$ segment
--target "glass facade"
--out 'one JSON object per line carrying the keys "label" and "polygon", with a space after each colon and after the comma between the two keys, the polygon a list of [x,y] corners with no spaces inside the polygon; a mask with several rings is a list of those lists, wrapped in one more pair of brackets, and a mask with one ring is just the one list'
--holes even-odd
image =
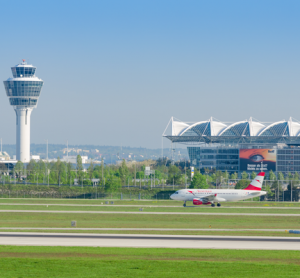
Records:
{"label": "glass facade", "polygon": [[[188,152],[191,163],[191,165],[199,169],[202,169],[206,168],[211,169],[215,169],[218,171],[225,171],[233,173],[234,172],[241,173],[240,169],[239,148],[213,147],[209,148],[205,147],[188,147]],[[296,172],[300,173],[300,147],[292,148],[287,147],[283,149],[277,149],[276,168],[276,173],[281,172],[285,175]]]}
{"label": "glass facade", "polygon": [[234,172],[239,172],[239,149],[233,148],[210,148],[192,147],[188,147],[188,152],[191,163],[191,165],[199,169],[207,168],[211,169],[213,168],[217,170],[223,171]]}
{"label": "glass facade", "polygon": [[250,136],[249,124],[248,122],[244,122],[242,123],[238,123],[233,125],[223,132],[220,136]]}
{"label": "glass facade", "polygon": [[282,122],[284,123],[279,123],[275,124],[272,126],[266,128],[260,135],[261,136],[289,136],[289,132],[288,123],[286,122]]}
{"label": "glass facade", "polygon": [[205,123],[198,124],[194,126],[193,126],[182,133],[182,136],[210,136],[211,132],[210,127],[210,122],[203,122]]}
{"label": "glass facade", "polygon": [[25,98],[10,98],[9,101],[10,101],[10,105],[17,106],[36,106],[37,104],[37,99]]}
{"label": "glass facade", "polygon": [[31,66],[27,66],[26,64],[22,64],[22,66],[11,67],[14,78],[11,78],[6,81],[4,81],[4,85],[6,93],[9,98],[10,105],[16,106],[20,106],[33,107],[37,105],[37,102],[40,95],[43,84],[43,81],[35,77],[35,72],[36,68]]}
{"label": "glass facade", "polygon": [[30,77],[34,76],[36,68],[35,67],[31,67],[22,66],[18,67],[14,67],[10,68],[12,69],[13,76],[14,78],[23,77]]}
{"label": "glass facade", "polygon": [[296,172],[300,172],[300,150],[290,149],[279,149],[277,152],[277,171],[280,172],[286,173],[290,172],[291,173]]}
{"label": "glass facade", "polygon": [[39,97],[43,83],[43,81],[4,81],[5,90],[8,97],[13,96],[32,96]]}

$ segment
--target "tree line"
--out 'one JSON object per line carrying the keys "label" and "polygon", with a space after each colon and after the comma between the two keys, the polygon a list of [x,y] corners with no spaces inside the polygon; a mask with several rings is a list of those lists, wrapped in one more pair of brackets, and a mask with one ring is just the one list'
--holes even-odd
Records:
{"label": "tree line", "polygon": [[[211,169],[207,169],[195,170],[193,178],[191,176],[190,164],[184,161],[173,164],[170,160],[165,159],[159,159],[155,161],[134,162],[126,163],[124,159],[120,165],[109,165],[102,162],[100,165],[91,162],[88,168],[84,169],[80,155],[78,155],[76,165],[62,161],[58,158],[55,162],[49,162],[31,160],[26,166],[20,161],[16,164],[14,170],[10,172],[10,177],[1,177],[7,179],[13,177],[17,182],[25,181],[29,183],[44,184],[73,185],[77,180],[77,185],[81,186],[92,185],[95,178],[99,180],[98,185],[109,191],[115,191],[119,189],[123,186],[140,186],[147,187],[165,184],[168,185],[179,185],[191,188],[218,188],[218,186],[226,184],[230,181],[236,181],[235,186],[236,189],[244,189],[257,174],[256,172],[248,173],[244,171],[241,175],[242,179],[238,180],[238,174],[218,171]],[[285,181],[288,185],[288,190],[295,189],[299,184],[300,177],[298,173],[293,174],[289,173],[286,177],[280,172],[276,175],[271,170],[264,180],[270,180],[267,187],[271,194],[275,189],[283,190],[278,181]],[[152,171],[150,175],[145,174],[145,166],[151,166]]]}

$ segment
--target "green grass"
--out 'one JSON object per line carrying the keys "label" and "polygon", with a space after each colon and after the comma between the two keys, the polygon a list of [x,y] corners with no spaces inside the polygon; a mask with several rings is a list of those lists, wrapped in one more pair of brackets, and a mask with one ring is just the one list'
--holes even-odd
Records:
{"label": "green grass", "polygon": [[212,228],[241,229],[300,229],[300,216],[291,216],[287,217],[281,216],[257,216],[213,215],[149,215],[141,213],[139,214],[120,214],[116,213],[108,214],[88,214],[82,213],[78,214],[64,213],[38,213],[16,212],[2,212],[0,215],[0,227],[52,227],[69,228],[71,220],[76,220],[79,228],[209,228],[210,224]]}
{"label": "green grass", "polygon": [[[50,204],[48,203],[57,204],[81,204],[100,205],[101,203],[105,204],[105,202],[111,200],[99,199],[54,199],[24,198],[17,199],[9,198],[0,198],[0,204],[9,203],[13,203],[20,204],[24,203],[29,204],[27,203],[36,204]],[[222,203],[222,206],[227,207],[288,207],[300,207],[300,202],[254,202],[250,201],[230,202],[226,202]],[[175,206],[182,207],[183,201],[165,200],[113,200],[114,204],[121,205],[148,205],[171,206]],[[188,202],[188,206],[192,204],[191,202]]]}
{"label": "green grass", "polygon": [[[101,200],[62,200],[10,199],[5,203],[2,198],[0,202],[0,227],[9,228],[34,228],[49,228],[70,228],[70,224],[71,220],[76,220],[79,228],[181,228],[186,229],[191,228],[236,229],[300,229],[300,212],[297,208],[294,203],[285,203],[285,205],[290,204],[292,209],[281,209],[277,207],[278,203],[267,203],[275,208],[269,209],[264,209],[254,205],[251,209],[243,208],[243,205],[249,206],[252,202],[223,203],[233,205],[233,208],[214,208],[201,206],[189,208],[190,207],[182,208],[181,202],[171,201],[123,201],[115,202],[115,204],[124,204],[129,206],[123,207],[118,207],[113,205],[105,206],[68,206],[62,204],[80,204],[84,205],[105,203]],[[167,234],[216,235],[237,235],[260,236],[298,236],[275,231],[263,232],[259,231],[162,231],[81,231],[71,231],[73,232],[104,233]],[[211,215],[148,215],[143,213],[145,212],[196,212],[255,213],[266,213],[295,214],[295,216],[284,217],[284,216],[259,216]],[[116,213],[108,214],[94,214],[82,213],[78,214],[70,213],[44,213],[10,212],[1,212],[4,210],[35,210],[54,211],[58,210],[67,211],[111,211]],[[135,211],[139,214],[119,214],[118,211]],[[50,203],[55,203],[59,205],[45,207]],[[152,205],[157,207],[145,207],[140,204]],[[144,212],[138,212],[139,207],[144,207]],[[22,205],[33,203],[40,205]],[[54,232],[49,229],[42,232]],[[257,205],[266,203],[254,202]],[[15,205],[4,205],[11,202]],[[69,231],[57,231],[55,232],[69,232]],[[131,205],[139,205],[136,207]]]}
{"label": "green grass", "polygon": [[71,206],[66,204],[66,205],[53,204],[45,205],[25,205],[19,204],[9,205],[1,204],[0,202],[0,210],[34,210],[57,211],[116,211],[135,212],[139,211],[140,207],[146,212],[186,212],[193,213],[198,212],[221,213],[252,213],[285,214],[298,214],[300,217],[300,208],[287,209],[277,208],[267,209],[255,207],[249,209],[241,207],[242,208],[236,207],[231,208],[221,207],[202,206],[184,207],[172,207],[158,206],[152,207],[146,206],[131,206],[129,205],[124,207],[111,205],[107,206],[104,205],[100,206],[76,206],[75,204]]}
{"label": "green grass", "polygon": [[119,248],[51,247],[0,246],[0,269],[1,277],[106,277],[195,277],[260,277],[299,277],[300,269],[300,251],[230,250],[173,249]]}

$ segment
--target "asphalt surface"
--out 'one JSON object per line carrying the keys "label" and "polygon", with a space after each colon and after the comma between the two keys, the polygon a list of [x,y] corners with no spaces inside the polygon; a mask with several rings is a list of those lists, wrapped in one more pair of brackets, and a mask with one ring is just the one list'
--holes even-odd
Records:
{"label": "asphalt surface", "polygon": [[[55,206],[61,206],[82,207],[136,207],[140,208],[141,207],[146,208],[144,207],[153,208],[182,208],[182,206],[173,206],[153,205],[143,205],[145,204],[133,205],[129,204],[127,205],[107,204],[101,204],[97,205],[93,204],[48,204],[42,204],[18,203],[0,203],[0,207],[3,206]],[[223,208],[230,209],[289,209],[287,210],[292,209],[299,210],[300,212],[300,207],[263,207],[265,206],[259,207],[233,207],[221,206],[222,210]],[[187,206],[187,208],[191,208],[200,209],[204,207],[202,206]],[[205,206],[204,208],[217,209],[219,209],[215,207],[213,208],[209,206]]]}
{"label": "asphalt surface", "polygon": [[69,231],[71,230],[88,231],[256,231],[277,232],[284,232],[290,230],[294,230],[292,229],[217,229],[209,228],[199,229],[195,228],[193,229],[186,228],[188,229],[182,228],[77,228],[73,227],[69,228],[50,228],[28,227],[24,228],[12,227],[0,227],[0,230],[43,230],[65,230]]}
{"label": "asphalt surface", "polygon": [[134,212],[114,211],[74,211],[42,210],[0,210],[0,212],[9,212],[30,213],[58,213],[79,214],[83,214],[81,213],[88,214],[141,214],[162,215],[218,215],[239,216],[280,216],[285,217],[294,216],[292,217],[299,216],[300,218],[300,214],[289,214],[267,213],[222,213],[214,212],[210,213],[204,212],[152,212],[138,211]]}
{"label": "asphalt surface", "polygon": [[0,232],[0,245],[37,246],[83,246],[106,247],[135,247],[168,248],[183,248],[224,249],[247,249],[270,250],[300,250],[300,238],[294,237],[287,238],[283,237],[250,237],[214,236],[195,236],[151,235],[128,235],[122,234],[116,235],[104,234],[100,235],[90,234],[77,234],[57,233],[53,234],[41,233],[30,233]]}

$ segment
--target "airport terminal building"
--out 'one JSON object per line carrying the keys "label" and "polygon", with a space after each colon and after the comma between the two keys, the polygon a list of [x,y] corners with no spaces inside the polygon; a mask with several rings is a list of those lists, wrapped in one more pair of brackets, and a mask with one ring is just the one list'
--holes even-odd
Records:
{"label": "airport terminal building", "polygon": [[253,119],[227,124],[211,118],[208,120],[195,123],[187,123],[171,118],[170,122],[172,129],[172,135],[162,134],[171,141],[173,151],[175,143],[188,145],[187,148],[191,165],[203,171],[206,169],[214,169],[231,173],[254,172],[263,171],[268,172],[271,170],[278,173],[281,172],[285,175],[291,173],[300,172],[300,122],[291,118],[287,121],[282,121],[266,124]]}

